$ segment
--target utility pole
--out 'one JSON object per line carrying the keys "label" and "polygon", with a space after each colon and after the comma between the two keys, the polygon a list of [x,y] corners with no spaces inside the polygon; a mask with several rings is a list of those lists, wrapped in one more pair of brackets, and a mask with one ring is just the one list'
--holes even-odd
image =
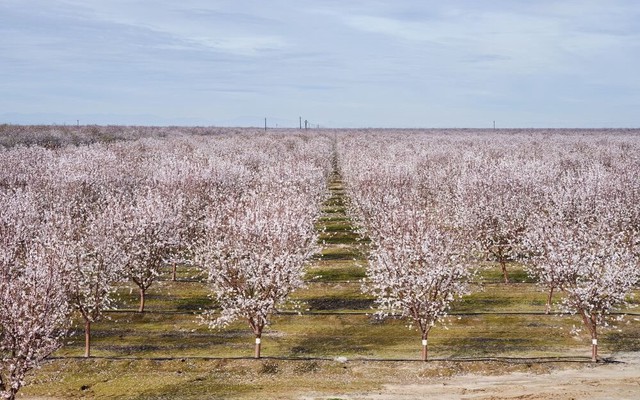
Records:
{"label": "utility pole", "polygon": [[264,129],[266,133],[267,130],[267,119],[265,116],[264,121]]}

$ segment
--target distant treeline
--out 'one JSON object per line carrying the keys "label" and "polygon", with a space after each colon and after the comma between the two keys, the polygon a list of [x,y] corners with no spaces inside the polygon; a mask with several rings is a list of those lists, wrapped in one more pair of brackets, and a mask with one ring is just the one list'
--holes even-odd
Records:
{"label": "distant treeline", "polygon": [[233,132],[235,129],[211,127],[183,127],[169,126],[165,127],[151,126],[126,126],[110,125],[106,126],[92,125],[22,125],[0,124],[0,147],[10,148],[20,145],[30,146],[35,145],[51,149],[59,148],[69,145],[84,145],[88,144],[135,140],[148,137],[163,137],[181,135],[212,135]]}
{"label": "distant treeline", "polygon": [[[264,129],[255,127],[251,128],[162,126],[94,125],[24,125],[0,124],[0,147],[11,148],[20,145],[28,146],[35,145],[51,149],[59,148],[68,145],[83,145],[95,143],[105,143],[117,141],[127,141],[150,137],[159,138],[171,136],[190,135],[209,135],[241,133],[258,134]],[[500,129],[452,128],[441,129],[437,128],[419,129],[371,128],[363,129],[321,129],[325,133],[343,134],[351,132],[387,134],[408,133],[440,135],[445,134],[484,135],[492,133],[507,135],[533,135],[541,137],[556,135],[614,136],[619,135],[640,135],[640,129],[624,128],[573,129],[534,128]],[[296,129],[281,129],[276,128],[269,131],[291,131]]]}

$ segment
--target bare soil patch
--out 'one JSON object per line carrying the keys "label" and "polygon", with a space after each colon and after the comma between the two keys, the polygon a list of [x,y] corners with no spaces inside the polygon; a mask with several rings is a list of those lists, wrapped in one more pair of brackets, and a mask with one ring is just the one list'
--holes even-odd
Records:
{"label": "bare soil patch", "polygon": [[559,368],[555,367],[548,371],[536,369],[531,372],[516,372],[498,375],[486,375],[482,372],[444,377],[434,377],[429,383],[409,384],[383,384],[382,388],[374,391],[321,397],[302,395],[300,399],[349,399],[378,400],[397,399],[401,400],[420,399],[468,399],[487,400],[516,399],[563,400],[576,399],[640,399],[640,353],[616,354],[615,359],[621,362],[594,365],[588,364],[580,368]]}

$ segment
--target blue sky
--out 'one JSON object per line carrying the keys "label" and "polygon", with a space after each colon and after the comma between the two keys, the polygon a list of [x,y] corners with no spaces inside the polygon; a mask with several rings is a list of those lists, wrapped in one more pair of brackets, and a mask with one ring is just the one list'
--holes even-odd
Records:
{"label": "blue sky", "polygon": [[0,0],[0,122],[21,123],[96,124],[213,125],[261,126],[266,116],[270,126],[298,126],[298,116],[325,127],[491,127],[494,119],[498,127],[640,127],[640,0],[569,1],[555,0],[458,1],[294,0],[179,1],[69,0]]}

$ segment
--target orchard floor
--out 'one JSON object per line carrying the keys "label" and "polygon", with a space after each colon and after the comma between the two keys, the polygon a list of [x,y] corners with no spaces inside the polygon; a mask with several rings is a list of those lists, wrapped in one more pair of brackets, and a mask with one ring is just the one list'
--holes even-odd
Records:
{"label": "orchard floor", "polygon": [[[429,398],[445,400],[452,399],[549,399],[558,400],[581,399],[640,399],[640,353],[628,353],[618,357],[619,363],[573,369],[553,370],[547,373],[521,372],[492,376],[473,374],[465,374],[447,378],[441,378],[428,383],[402,384],[384,384],[381,390],[362,393],[352,393],[338,398],[346,399],[361,399],[380,400],[393,399],[404,400]],[[300,398],[314,399],[319,397],[309,396]]]}
{"label": "orchard floor", "polygon": [[[135,361],[95,359],[87,360],[53,360],[43,368],[45,378],[37,382],[39,394],[31,394],[28,386],[18,398],[34,400],[55,400],[73,398],[134,399],[287,399],[326,400],[442,399],[640,399],[640,352],[614,354],[615,362],[593,364],[585,362],[543,363],[506,363],[498,361],[468,362],[434,361],[426,362],[403,362],[311,360],[197,360]],[[50,395],[45,392],[48,385],[55,394]]]}

